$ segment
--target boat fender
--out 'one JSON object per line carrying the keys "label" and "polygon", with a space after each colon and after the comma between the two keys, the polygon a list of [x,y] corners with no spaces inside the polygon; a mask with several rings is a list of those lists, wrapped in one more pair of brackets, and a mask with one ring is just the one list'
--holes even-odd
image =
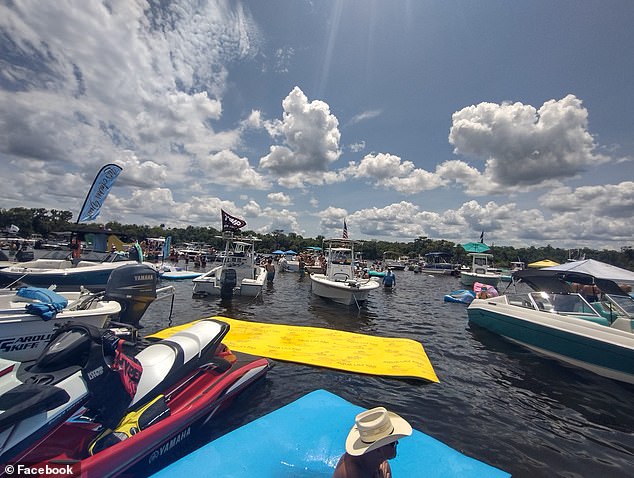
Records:
{"label": "boat fender", "polygon": [[476,268],[474,271],[475,274],[486,274],[486,270],[483,268]]}

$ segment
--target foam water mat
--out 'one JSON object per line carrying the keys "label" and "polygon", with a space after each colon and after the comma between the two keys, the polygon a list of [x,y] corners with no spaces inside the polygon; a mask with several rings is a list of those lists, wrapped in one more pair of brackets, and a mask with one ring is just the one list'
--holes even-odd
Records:
{"label": "foam water mat", "polygon": [[[212,318],[228,323],[231,329],[223,341],[231,349],[250,354],[274,359],[359,373],[399,378],[411,378],[427,380],[433,382],[439,381],[421,343],[411,339],[373,336],[324,328],[244,321],[218,316]],[[178,325],[163,333],[155,334],[149,337],[166,338],[169,331],[178,331]]]}

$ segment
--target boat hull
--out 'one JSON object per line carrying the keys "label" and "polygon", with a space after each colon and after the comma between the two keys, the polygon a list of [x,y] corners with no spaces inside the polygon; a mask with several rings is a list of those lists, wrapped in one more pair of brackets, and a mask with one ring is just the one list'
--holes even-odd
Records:
{"label": "boat hull", "polygon": [[313,294],[333,301],[345,305],[350,305],[365,302],[368,298],[370,292],[378,288],[381,285],[377,282],[370,280],[363,283],[345,282],[340,282],[329,280],[324,274],[310,274],[311,284]]}
{"label": "boat hull", "polygon": [[23,283],[31,286],[47,288],[54,284],[57,291],[76,291],[83,287],[93,291],[100,291],[105,290],[111,273],[114,269],[126,265],[137,263],[133,261],[121,261],[110,263],[101,263],[93,265],[83,265],[79,263],[77,267],[70,267],[55,269],[28,268],[16,266],[0,269],[0,284],[6,285],[14,283]]}
{"label": "boat hull", "polygon": [[[238,284],[233,289],[231,296],[251,297],[255,297],[259,296],[266,281],[266,273],[265,269],[259,266],[247,269],[252,272],[252,276],[245,276],[246,266],[235,268],[238,272]],[[193,293],[196,295],[203,295],[215,297],[222,297],[222,288],[220,278],[223,266],[219,266],[199,277],[193,278]]]}
{"label": "boat hull", "polygon": [[539,353],[612,379],[634,384],[634,336],[630,333],[598,324],[579,318],[527,309],[494,301],[475,299],[467,309],[469,321],[509,340]]}
{"label": "boat hull", "polygon": [[475,282],[481,282],[481,283],[495,287],[497,287],[500,280],[501,276],[500,274],[485,273],[478,273],[461,271],[460,276],[460,281],[464,286],[472,287]]}
{"label": "boat hull", "polygon": [[101,328],[107,325],[112,319],[116,319],[121,310],[121,305],[115,301],[100,301],[92,309],[78,310],[66,310],[61,312],[53,319],[46,321],[38,316],[24,313],[0,314],[0,357],[18,362],[22,362],[36,359],[44,349],[58,325],[71,321],[79,322]]}

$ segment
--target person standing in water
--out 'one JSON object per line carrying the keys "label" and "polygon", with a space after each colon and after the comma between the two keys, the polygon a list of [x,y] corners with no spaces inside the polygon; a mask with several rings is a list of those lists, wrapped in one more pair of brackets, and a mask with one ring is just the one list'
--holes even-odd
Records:
{"label": "person standing in water", "polygon": [[272,258],[269,258],[265,267],[265,268],[267,272],[267,277],[266,275],[267,282],[273,282],[275,275],[275,267],[272,262]]}

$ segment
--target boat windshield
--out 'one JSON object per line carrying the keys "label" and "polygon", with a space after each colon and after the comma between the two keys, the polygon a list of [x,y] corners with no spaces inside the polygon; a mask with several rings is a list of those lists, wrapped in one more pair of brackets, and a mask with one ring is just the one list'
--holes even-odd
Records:
{"label": "boat windshield", "polygon": [[578,294],[549,294],[554,308],[555,313],[565,314],[569,313],[574,314],[587,314],[596,315],[596,312],[589,303]]}
{"label": "boat windshield", "polygon": [[542,292],[533,292],[525,294],[507,294],[507,300],[510,305],[514,305],[531,309],[562,314],[573,314],[578,315],[582,314],[597,315],[597,313],[593,307],[578,294],[558,294]]}
{"label": "boat windshield", "polygon": [[618,296],[609,294],[605,294],[602,304],[605,309],[614,311],[619,316],[623,316],[634,320],[634,299],[628,296]]}

